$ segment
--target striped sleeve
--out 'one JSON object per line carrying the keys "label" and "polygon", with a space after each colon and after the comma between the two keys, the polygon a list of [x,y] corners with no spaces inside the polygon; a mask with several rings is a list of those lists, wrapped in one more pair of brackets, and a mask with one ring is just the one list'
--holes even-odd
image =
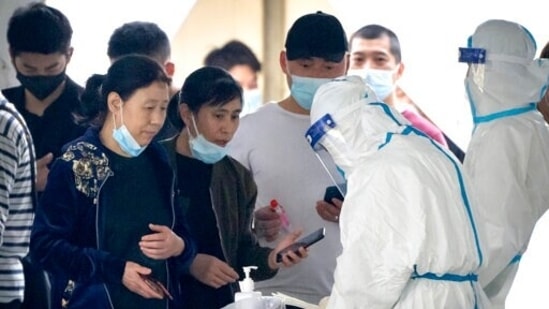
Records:
{"label": "striped sleeve", "polygon": [[[32,202],[33,186],[32,171],[35,167],[31,159],[32,145],[26,135],[26,128],[10,112],[0,109],[0,245],[0,303],[8,302],[17,299],[22,299],[24,291],[24,279],[22,266],[20,260],[28,253],[30,234],[34,216]],[[15,110],[13,105],[9,104],[5,107]]]}

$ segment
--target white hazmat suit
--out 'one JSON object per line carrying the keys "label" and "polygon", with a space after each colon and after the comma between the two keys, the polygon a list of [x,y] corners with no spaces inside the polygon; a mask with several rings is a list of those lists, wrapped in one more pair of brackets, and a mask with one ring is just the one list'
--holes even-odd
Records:
{"label": "white hazmat suit", "polygon": [[479,280],[495,308],[503,308],[517,270],[520,257],[525,251],[537,220],[542,216],[549,206],[549,132],[542,116],[535,107],[546,90],[549,73],[548,61],[534,59],[537,47],[532,36],[522,25],[502,20],[488,20],[477,27],[474,33],[469,39],[468,50],[480,50],[484,53],[482,61],[461,61],[470,63],[465,80],[465,86],[471,106],[475,126],[464,162],[464,171],[468,176],[482,216],[486,220],[482,226],[488,237],[484,247],[485,260],[479,274]]}
{"label": "white hazmat suit", "polygon": [[457,159],[441,146],[413,127],[395,110],[378,100],[373,92],[358,76],[349,76],[339,78],[320,87],[315,96],[311,111],[311,128],[306,136],[314,148],[319,143],[328,151],[347,178],[347,190],[340,218],[341,239],[343,250],[337,261],[335,281],[327,308],[420,308],[424,309],[457,308],[487,308],[486,299],[477,281],[476,271],[481,263],[482,256],[474,218],[474,211],[467,195],[466,185]]}

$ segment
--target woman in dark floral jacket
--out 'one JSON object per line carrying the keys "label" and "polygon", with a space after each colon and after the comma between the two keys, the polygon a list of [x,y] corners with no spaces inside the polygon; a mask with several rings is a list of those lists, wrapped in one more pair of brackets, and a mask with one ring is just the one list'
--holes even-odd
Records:
{"label": "woman in dark floral jacket", "polygon": [[189,238],[182,212],[174,206],[174,176],[164,150],[152,140],[164,123],[169,95],[169,79],[159,64],[145,56],[125,56],[111,65],[107,75],[94,75],[88,81],[82,99],[84,108],[80,119],[93,125],[81,138],[66,144],[64,154],[56,160],[50,172],[47,186],[38,207],[31,237],[31,256],[52,275],[52,300],[55,308],[61,307],[61,297],[65,308],[183,308],[177,277],[186,272],[195,254],[195,246]]}

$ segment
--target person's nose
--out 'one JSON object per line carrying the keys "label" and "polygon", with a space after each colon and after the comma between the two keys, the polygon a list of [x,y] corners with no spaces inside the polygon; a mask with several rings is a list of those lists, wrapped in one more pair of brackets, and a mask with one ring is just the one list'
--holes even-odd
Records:
{"label": "person's nose", "polygon": [[166,118],[166,112],[162,110],[156,110],[156,111],[152,113],[150,121],[152,125],[163,125],[164,122]]}
{"label": "person's nose", "polygon": [[363,65],[363,68],[366,69],[371,69],[373,66],[373,64],[371,60],[366,60]]}
{"label": "person's nose", "polygon": [[238,121],[234,121],[233,119],[228,119],[224,121],[221,127],[221,132],[225,135],[232,136],[236,130],[238,126]]}

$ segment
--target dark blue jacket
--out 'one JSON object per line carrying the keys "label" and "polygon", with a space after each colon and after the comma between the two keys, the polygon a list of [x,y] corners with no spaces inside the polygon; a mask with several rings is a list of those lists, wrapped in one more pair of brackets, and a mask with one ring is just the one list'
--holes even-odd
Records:
{"label": "dark blue jacket", "polygon": [[[53,308],[60,308],[60,299],[70,279],[74,285],[70,297],[69,308],[112,308],[106,285],[108,283],[121,283],[126,261],[103,250],[101,242],[104,229],[101,218],[106,217],[110,196],[101,195],[101,189],[113,174],[97,129],[91,128],[83,136],[65,145],[63,155],[55,161],[49,174],[47,186],[40,201],[31,236],[31,255],[33,260],[38,261],[52,276],[52,294]],[[157,158],[161,171],[165,176],[158,181],[167,181],[170,185],[166,193],[171,195],[172,230],[185,241],[185,249],[181,255],[167,260],[169,289],[174,298],[169,307],[182,307],[177,277],[187,272],[196,252],[196,248],[189,236],[181,209],[174,207],[174,189],[175,177],[171,168],[165,151],[158,143],[152,142],[145,151]]]}

